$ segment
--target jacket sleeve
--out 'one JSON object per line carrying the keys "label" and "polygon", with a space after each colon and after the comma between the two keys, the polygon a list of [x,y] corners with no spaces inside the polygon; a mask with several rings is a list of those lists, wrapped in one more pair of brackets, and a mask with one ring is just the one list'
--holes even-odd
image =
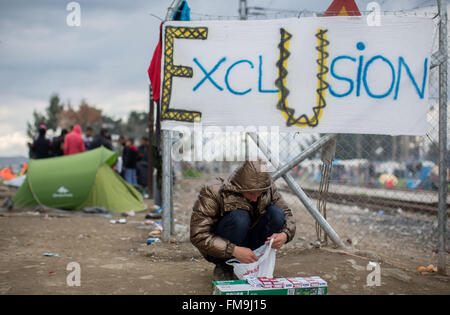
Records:
{"label": "jacket sleeve", "polygon": [[296,230],[296,223],[291,210],[282,197],[278,191],[276,186],[274,183],[272,186],[272,205],[278,206],[284,213],[285,215],[285,223],[283,227],[282,228],[281,232],[285,232],[287,236],[287,241],[286,243],[290,241],[294,238]]}
{"label": "jacket sleeve", "polygon": [[235,247],[230,241],[219,236],[215,235],[214,231],[220,215],[220,205],[218,200],[207,186],[204,186],[201,190],[193,208],[190,225],[190,239],[193,245],[199,249],[202,254],[212,256],[221,259],[226,259],[231,258]]}

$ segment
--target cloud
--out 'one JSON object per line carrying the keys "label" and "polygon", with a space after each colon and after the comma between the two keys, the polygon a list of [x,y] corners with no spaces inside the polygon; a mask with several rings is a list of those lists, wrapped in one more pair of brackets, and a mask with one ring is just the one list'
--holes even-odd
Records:
{"label": "cloud", "polygon": [[23,132],[18,131],[8,134],[0,135],[0,156],[28,156],[28,152],[26,144],[27,138]]}
{"label": "cloud", "polygon": [[31,140],[26,135],[26,126],[27,120],[31,120],[28,115],[23,115],[31,110],[29,109],[35,109],[42,112],[47,105],[47,102],[39,102],[34,99],[11,94],[7,94],[0,97],[0,156],[28,156],[28,151],[27,142]]}

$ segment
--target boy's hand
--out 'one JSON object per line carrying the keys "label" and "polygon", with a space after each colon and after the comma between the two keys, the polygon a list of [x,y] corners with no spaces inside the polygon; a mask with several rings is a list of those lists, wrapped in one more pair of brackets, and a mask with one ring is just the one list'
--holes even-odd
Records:
{"label": "boy's hand", "polygon": [[253,252],[251,249],[245,247],[235,246],[234,250],[232,255],[236,258],[242,263],[250,263],[255,262],[259,259],[258,258]]}
{"label": "boy's hand", "polygon": [[272,248],[276,249],[280,249],[282,245],[283,245],[286,243],[287,239],[287,234],[283,232],[279,233],[275,233],[271,235],[273,236],[268,237],[266,242],[264,243],[267,245],[269,245],[271,239],[273,238],[274,240],[272,244]]}

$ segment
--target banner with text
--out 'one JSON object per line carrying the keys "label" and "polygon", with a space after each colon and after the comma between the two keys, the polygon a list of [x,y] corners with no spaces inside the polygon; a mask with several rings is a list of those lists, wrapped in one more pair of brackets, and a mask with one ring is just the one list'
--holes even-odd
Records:
{"label": "banner with text", "polygon": [[351,133],[405,135],[423,135],[427,132],[428,82],[433,33],[432,19],[412,17],[382,17],[381,26],[369,26],[365,17],[337,17],[244,21],[171,21],[164,23],[161,81],[161,113],[163,129],[172,129],[181,125],[193,126],[196,121],[205,126],[279,126],[280,130],[313,133]]}

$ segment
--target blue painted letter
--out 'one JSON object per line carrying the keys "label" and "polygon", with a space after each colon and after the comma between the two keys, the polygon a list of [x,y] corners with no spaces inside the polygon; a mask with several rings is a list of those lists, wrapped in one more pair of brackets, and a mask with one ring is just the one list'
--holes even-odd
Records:
{"label": "blue painted letter", "polygon": [[347,92],[340,94],[336,92],[332,89],[331,84],[329,87],[330,94],[336,97],[344,97],[352,93],[354,87],[354,83],[352,79],[345,77],[337,75],[334,70],[335,62],[342,59],[348,59],[354,62],[356,62],[356,58],[355,58],[348,56],[340,56],[333,59],[333,60],[330,67],[330,72],[333,77],[339,80],[341,80],[345,81],[349,83],[349,88]]}
{"label": "blue painted letter", "polygon": [[[383,98],[389,95],[392,91],[394,87],[395,81],[395,70],[391,62],[386,58],[380,55],[379,55],[372,57],[366,64],[364,68],[362,79],[367,93],[370,97],[377,98]],[[389,65],[391,72],[392,76],[391,77],[391,84],[387,92],[383,94],[373,94],[370,90],[368,86],[367,79],[367,72],[370,65],[377,59],[380,59]]]}
{"label": "blue painted letter", "polygon": [[398,98],[399,87],[401,79],[401,75],[402,65],[404,65],[407,74],[411,80],[415,88],[421,99],[423,99],[426,86],[427,73],[428,69],[428,58],[425,58],[424,65],[424,69],[422,81],[422,86],[420,90],[419,88],[406,62],[405,62],[403,57],[399,57],[398,74],[397,82],[395,90],[394,101]]}
{"label": "blue painted letter", "polygon": [[213,73],[217,70],[221,63],[225,61],[226,59],[224,56],[214,67],[210,72],[207,72],[198,61],[195,57],[193,60],[199,67],[205,75],[203,79],[199,81],[197,85],[193,88],[193,91],[196,91],[204,82],[207,79],[218,89],[221,91],[224,89],[216,83],[211,77],[212,73]]}
{"label": "blue painted letter", "polygon": [[238,95],[244,95],[250,92],[252,89],[250,88],[242,92],[237,91],[232,89],[229,84],[229,75],[231,71],[232,68],[241,63],[247,63],[251,66],[252,70],[254,67],[252,62],[248,60],[239,60],[230,66],[227,71],[225,77],[225,82],[228,90],[232,93]]}
{"label": "blue painted letter", "polygon": [[258,91],[261,93],[277,93],[280,91],[278,90],[263,90],[262,87],[262,57],[263,56],[259,55],[259,69],[258,86]]}

